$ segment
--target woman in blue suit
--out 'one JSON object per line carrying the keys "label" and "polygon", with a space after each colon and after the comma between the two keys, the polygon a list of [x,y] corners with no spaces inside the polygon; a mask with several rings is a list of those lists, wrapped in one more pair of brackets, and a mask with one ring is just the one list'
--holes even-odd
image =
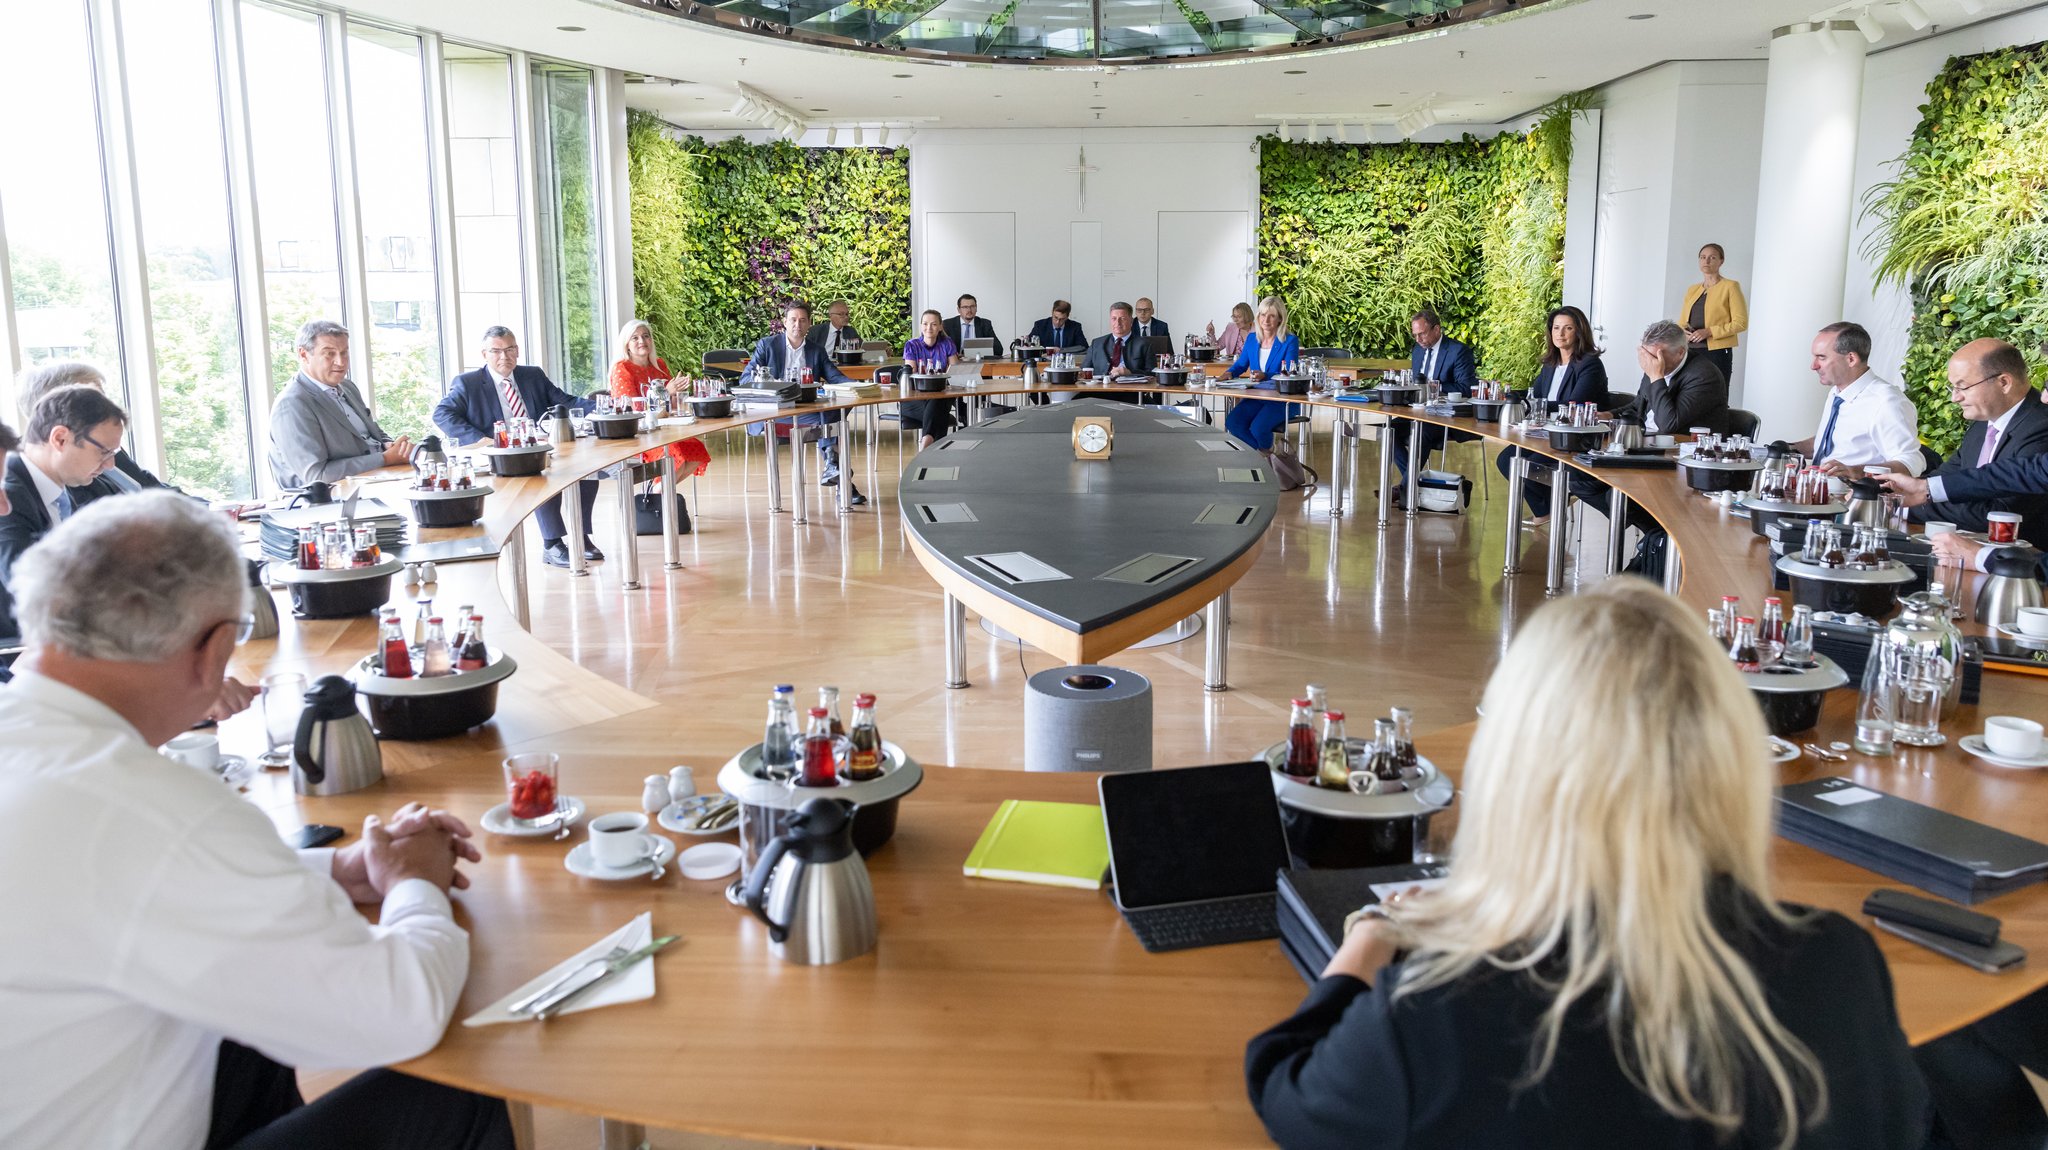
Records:
{"label": "woman in blue suit", "polygon": [[[1548,317],[1549,339],[1541,369],[1528,394],[1530,401],[1542,400],[1551,405],[1583,402],[1604,403],[1608,379],[1601,358],[1602,351],[1592,345],[1591,324],[1582,309],[1567,305],[1550,310]],[[1533,517],[1540,522],[1550,515],[1552,504],[1552,485],[1535,480],[1552,478],[1556,466],[1538,456],[1530,455],[1530,482],[1524,484],[1524,498]],[[1510,448],[1496,456],[1496,464],[1504,477],[1509,474],[1513,457],[1520,450]]]}
{"label": "woman in blue suit", "polygon": [[[1278,296],[1267,296],[1259,302],[1253,332],[1247,336],[1237,357],[1226,373],[1227,378],[1246,376],[1255,381],[1263,381],[1280,372],[1281,366],[1300,358],[1299,339],[1287,331],[1287,308]],[[1284,428],[1294,409],[1294,405],[1264,399],[1240,401],[1231,410],[1225,423],[1229,432],[1248,445],[1261,452],[1271,450],[1274,432]]]}

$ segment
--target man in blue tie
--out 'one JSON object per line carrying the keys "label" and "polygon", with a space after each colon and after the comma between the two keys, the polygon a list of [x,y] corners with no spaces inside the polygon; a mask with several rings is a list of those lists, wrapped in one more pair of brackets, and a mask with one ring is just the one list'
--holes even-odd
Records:
{"label": "man in blue tie", "polygon": [[1917,409],[1899,387],[1873,374],[1867,366],[1872,340],[1866,329],[1855,323],[1839,322],[1823,327],[1812,342],[1812,371],[1831,393],[1814,436],[1790,445],[1797,452],[1812,459],[1830,474],[1843,478],[1861,478],[1864,467],[1883,466],[1895,472],[1917,477],[1925,467],[1925,459],[1919,447]]}
{"label": "man in blue tie", "polygon": [[6,512],[0,515],[0,646],[12,646],[17,633],[8,581],[18,557],[96,495],[83,490],[112,466],[125,432],[126,416],[120,407],[98,390],[88,385],[72,385],[49,392],[38,403],[26,428],[26,441],[16,453],[6,454],[4,487]]}

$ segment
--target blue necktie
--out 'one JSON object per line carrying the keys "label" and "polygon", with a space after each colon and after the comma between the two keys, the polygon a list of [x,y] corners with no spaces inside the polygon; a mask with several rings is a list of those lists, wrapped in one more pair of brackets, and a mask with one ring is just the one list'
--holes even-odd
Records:
{"label": "blue necktie", "polygon": [[1831,454],[1834,430],[1843,400],[1838,393],[1832,400],[1828,417],[1815,450],[1815,459],[1826,460]]}
{"label": "blue necktie", "polygon": [[60,492],[55,502],[59,521],[68,520],[74,512],[74,502],[68,489]]}

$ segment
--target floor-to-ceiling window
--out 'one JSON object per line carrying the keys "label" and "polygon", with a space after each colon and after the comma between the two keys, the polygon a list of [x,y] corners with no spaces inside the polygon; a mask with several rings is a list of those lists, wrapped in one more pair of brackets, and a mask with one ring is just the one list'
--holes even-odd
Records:
{"label": "floor-to-ceiling window", "polygon": [[[0,3],[0,105],[9,109],[0,161],[0,210],[7,224],[7,258],[12,297],[0,303],[12,307],[17,351],[24,365],[56,359],[82,359],[96,364],[108,377],[118,399],[124,396],[102,163],[95,116],[92,53],[85,9],[82,4]],[[21,430],[9,371],[0,373],[0,421]]]}
{"label": "floor-to-ceiling window", "polygon": [[250,91],[259,95],[249,103],[253,179],[262,239],[262,269],[268,324],[268,360],[263,381],[278,390],[298,371],[293,345],[297,329],[310,318],[344,319],[332,136],[326,96],[326,68],[320,19],[312,13],[251,3],[240,6],[245,73]]}
{"label": "floor-to-ceiling window", "polygon": [[[348,28],[348,90],[356,159],[356,199],[360,216],[370,331],[364,334],[370,359],[374,410],[388,433],[418,435],[431,430],[430,412],[445,387],[440,346],[432,172],[428,146],[425,77],[418,37],[351,22]],[[355,344],[355,354],[363,355],[363,343]]]}
{"label": "floor-to-ceiling window", "polygon": [[239,499],[253,494],[252,445],[248,415],[212,9],[207,0],[154,0],[120,7],[155,365],[164,478],[193,492]]}
{"label": "floor-to-ceiling window", "polygon": [[536,130],[540,138],[537,154],[542,311],[547,327],[548,369],[563,386],[578,392],[589,391],[609,370],[604,327],[605,304],[599,244],[595,98],[591,71],[551,62],[535,62],[531,71]]}
{"label": "floor-to-ceiling window", "polygon": [[458,298],[455,323],[462,349],[481,348],[481,331],[500,324],[518,332],[524,322],[524,292],[518,180],[519,160],[511,58],[502,52],[448,43],[443,50],[449,120],[450,176],[456,236]]}

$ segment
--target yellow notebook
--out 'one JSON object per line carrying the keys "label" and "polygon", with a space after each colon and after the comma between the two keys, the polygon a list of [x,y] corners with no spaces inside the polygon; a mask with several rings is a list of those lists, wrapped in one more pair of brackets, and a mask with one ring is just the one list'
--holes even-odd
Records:
{"label": "yellow notebook", "polygon": [[1100,889],[1109,864],[1109,848],[1101,809],[1096,805],[1010,800],[1003,802],[968,855],[963,869],[966,876],[1087,889]]}

